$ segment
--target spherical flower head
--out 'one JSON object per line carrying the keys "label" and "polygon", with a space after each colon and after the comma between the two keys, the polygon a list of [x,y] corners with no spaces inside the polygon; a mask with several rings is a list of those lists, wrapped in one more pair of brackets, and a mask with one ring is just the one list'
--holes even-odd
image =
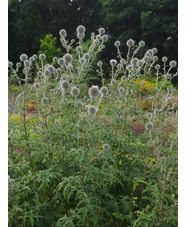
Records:
{"label": "spherical flower head", "polygon": [[87,61],[83,58],[82,58],[79,60],[80,64],[83,64]]}
{"label": "spherical flower head", "polygon": [[54,66],[50,65],[46,68],[50,71],[50,74],[54,74],[55,73],[55,69]]}
{"label": "spherical flower head", "polygon": [[34,62],[34,58],[32,57],[30,57],[29,60],[31,63]]}
{"label": "spherical flower head", "polygon": [[50,76],[51,75],[51,71],[49,69],[45,69],[44,74],[46,76]]}
{"label": "spherical flower head", "polygon": [[85,33],[80,34],[82,33],[77,33],[77,36],[80,41],[82,41],[85,36]]}
{"label": "spherical flower head", "polygon": [[126,62],[125,59],[122,58],[120,61],[120,62],[123,66]]}
{"label": "spherical flower head", "polygon": [[72,95],[76,97],[79,95],[80,91],[77,87],[72,87],[71,92]]}
{"label": "spherical flower head", "polygon": [[116,84],[116,80],[112,79],[111,82],[112,85],[115,85]]}
{"label": "spherical flower head", "polygon": [[23,63],[25,60],[28,60],[28,56],[26,54],[22,54],[20,57],[20,59]]}
{"label": "spherical flower head", "polygon": [[143,40],[139,42],[139,46],[141,47],[144,47],[145,46],[145,42]]}
{"label": "spherical flower head", "polygon": [[101,67],[103,65],[102,61],[98,61],[97,65],[99,66],[97,67]]}
{"label": "spherical flower head", "polygon": [[130,47],[134,46],[135,43],[134,40],[130,39],[128,40],[127,40],[126,44],[129,48]]}
{"label": "spherical flower head", "polygon": [[146,56],[142,59],[146,62],[150,61],[149,60],[149,57],[147,56]]}
{"label": "spherical flower head", "polygon": [[153,61],[155,61],[153,62],[158,61],[158,57],[157,56],[153,56]]}
{"label": "spherical flower head", "polygon": [[68,54],[65,54],[63,58],[64,58],[64,60],[67,64],[71,63],[73,59],[72,55]]}
{"label": "spherical flower head", "polygon": [[157,48],[153,48],[152,50],[153,54],[156,54],[158,52]]}
{"label": "spherical flower head", "polygon": [[167,62],[168,59],[165,55],[162,59],[162,60],[164,63]]}
{"label": "spherical flower head", "polygon": [[119,47],[121,45],[120,41],[115,41],[114,45],[117,47]]}
{"label": "spherical flower head", "polygon": [[44,105],[48,104],[49,101],[47,97],[43,97],[41,101],[43,105],[44,103]]}
{"label": "spherical flower head", "polygon": [[64,38],[67,36],[67,33],[65,29],[61,29],[59,32],[60,36]]}
{"label": "spherical flower head", "polygon": [[104,28],[100,28],[99,30],[99,34],[103,35],[105,33],[105,29]]}
{"label": "spherical flower head", "polygon": [[77,33],[81,34],[85,33],[86,30],[84,26],[83,25],[79,25],[76,30],[77,32]]}
{"label": "spherical flower head", "polygon": [[24,66],[27,67],[31,64],[30,63],[29,60],[25,60],[24,62]]}
{"label": "spherical flower head", "polygon": [[100,91],[102,95],[103,96],[107,96],[108,94],[108,88],[105,86],[103,86],[100,90]]}
{"label": "spherical flower head", "polygon": [[8,68],[12,68],[13,67],[13,63],[9,61],[8,64]]}
{"label": "spherical flower head", "polygon": [[63,80],[62,82],[61,80],[61,87],[66,90],[69,88],[69,82],[67,80]]}
{"label": "spherical flower head", "polygon": [[57,62],[58,58],[57,60],[57,57],[53,57],[53,62]]}
{"label": "spherical flower head", "polygon": [[139,58],[133,58],[131,61],[131,65],[134,67],[136,67],[139,60],[137,59]]}
{"label": "spherical flower head", "polygon": [[38,57],[36,54],[33,54],[33,58],[36,60]]}
{"label": "spherical flower head", "polygon": [[108,36],[107,35],[103,35],[101,38],[103,42],[109,41],[108,40]]}
{"label": "spherical flower head", "polygon": [[110,65],[113,66],[114,66],[118,63],[117,62],[115,59],[111,59],[110,61]]}
{"label": "spherical flower head", "polygon": [[11,179],[10,182],[11,184],[15,184],[15,179]]}
{"label": "spherical flower head", "polygon": [[42,53],[42,54],[39,55],[39,59],[42,61],[46,59],[46,55]]}
{"label": "spherical flower head", "polygon": [[132,70],[132,66],[130,65],[128,65],[127,68],[128,71],[131,71]]}
{"label": "spherical flower head", "polygon": [[38,77],[42,77],[43,76],[43,72],[42,71],[38,71],[37,74]]}
{"label": "spherical flower head", "polygon": [[95,98],[100,94],[98,86],[92,86],[89,90],[88,92],[90,97],[91,98]]}
{"label": "spherical flower head", "polygon": [[155,108],[154,113],[155,116],[159,115],[159,111],[160,110],[156,109]]}
{"label": "spherical flower head", "polygon": [[151,119],[153,116],[153,114],[151,113],[147,113],[147,118]]}
{"label": "spherical flower head", "polygon": [[82,52],[83,50],[81,46],[77,46],[76,49],[77,52]]}
{"label": "spherical flower head", "polygon": [[58,75],[61,74],[62,71],[61,68],[57,68],[56,71],[56,72]]}
{"label": "spherical flower head", "polygon": [[118,91],[120,94],[120,95],[124,93],[125,92],[125,88],[124,87],[120,87],[118,90]]}
{"label": "spherical flower head", "polygon": [[102,148],[103,148],[103,151],[109,151],[110,149],[110,145],[108,144],[104,144]]}
{"label": "spherical flower head", "polygon": [[17,62],[16,64],[17,68],[20,68],[22,66],[21,62]]}
{"label": "spherical flower head", "polygon": [[137,66],[141,68],[142,67],[143,67],[144,62],[142,61],[144,60],[140,60],[137,62]]}
{"label": "spherical flower head", "polygon": [[83,56],[83,58],[87,61],[91,60],[90,59],[90,54],[89,53],[85,53]]}
{"label": "spherical flower head", "polygon": [[81,109],[83,106],[83,104],[80,100],[77,104],[79,109]]}
{"label": "spherical flower head", "polygon": [[65,62],[63,58],[59,58],[58,61],[59,66],[60,65],[64,65]]}
{"label": "spherical flower head", "polygon": [[148,122],[147,124],[146,122],[145,128],[146,130],[151,131],[153,128],[153,123],[152,122]]}
{"label": "spherical flower head", "polygon": [[165,79],[170,80],[171,79],[171,75],[167,73],[166,75],[165,73]]}
{"label": "spherical flower head", "polygon": [[92,105],[93,106],[89,106],[88,108],[88,112],[91,116],[92,115],[96,114],[97,110],[97,108],[96,107]]}
{"label": "spherical flower head", "polygon": [[160,65],[158,63],[155,67],[156,70],[159,70],[160,69]]}
{"label": "spherical flower head", "polygon": [[40,84],[38,83],[34,83],[34,87],[35,89],[39,89],[40,88]]}
{"label": "spherical flower head", "polygon": [[169,66],[173,68],[176,67],[177,63],[177,62],[173,60],[171,61],[170,61],[169,65],[171,65]]}

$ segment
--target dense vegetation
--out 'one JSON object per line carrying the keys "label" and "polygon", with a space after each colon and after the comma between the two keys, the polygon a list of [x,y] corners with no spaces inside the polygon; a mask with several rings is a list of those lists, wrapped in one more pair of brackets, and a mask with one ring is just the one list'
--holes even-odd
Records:
{"label": "dense vegetation", "polygon": [[[68,39],[68,33],[63,29],[59,31],[63,52],[62,56],[57,56],[60,50],[49,49],[43,49],[49,56],[44,53],[36,54],[29,52],[29,57],[25,54],[21,54],[20,61],[16,65],[9,61],[9,94],[10,98],[9,115],[9,226],[66,226],[70,227],[77,226],[113,227],[134,226],[149,227],[153,226],[173,227],[177,226],[177,201],[178,197],[177,176],[177,118],[178,114],[177,91],[170,82],[177,76],[176,61],[170,61],[164,56],[158,65],[157,48],[146,50],[144,41],[136,42],[129,38],[126,43],[114,40],[115,58],[109,61],[110,73],[106,75],[103,69],[104,62],[96,60],[98,55],[109,41],[104,29],[100,28],[98,34],[92,33],[88,41],[84,42],[85,26],[78,26],[75,40]],[[50,36],[44,40],[52,45],[57,41]],[[125,56],[120,50],[126,46],[127,51]],[[78,1],[70,1],[73,6]],[[21,1],[23,5],[29,1]],[[92,86],[93,80],[98,82]],[[71,28],[71,34],[76,32]],[[108,4],[113,1],[104,1]],[[52,53],[56,55],[51,58]]]}

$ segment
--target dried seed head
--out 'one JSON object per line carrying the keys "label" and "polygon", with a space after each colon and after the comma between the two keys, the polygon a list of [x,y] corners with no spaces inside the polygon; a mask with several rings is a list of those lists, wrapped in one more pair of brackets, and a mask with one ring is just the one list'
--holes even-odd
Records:
{"label": "dried seed head", "polygon": [[139,42],[139,46],[141,47],[145,46],[145,42],[143,40]]}
{"label": "dried seed head", "polygon": [[103,35],[101,38],[103,42],[109,41],[108,40],[108,36],[107,35]]}

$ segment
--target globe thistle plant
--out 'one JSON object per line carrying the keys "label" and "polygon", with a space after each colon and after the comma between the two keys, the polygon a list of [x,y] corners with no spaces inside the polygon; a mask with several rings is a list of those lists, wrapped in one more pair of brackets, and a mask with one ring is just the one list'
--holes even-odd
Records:
{"label": "globe thistle plant", "polygon": [[151,122],[149,122],[145,124],[145,129],[149,131],[151,131],[153,128],[153,123]]}
{"label": "globe thistle plant", "polygon": [[87,61],[91,60],[90,59],[90,54],[89,53],[85,53],[83,56],[83,58]]}
{"label": "globe thistle plant", "polygon": [[105,29],[104,28],[100,28],[99,31],[99,32],[102,36],[105,32]]}
{"label": "globe thistle plant", "polygon": [[145,46],[145,42],[143,40],[139,42],[139,46],[141,47],[144,47]]}

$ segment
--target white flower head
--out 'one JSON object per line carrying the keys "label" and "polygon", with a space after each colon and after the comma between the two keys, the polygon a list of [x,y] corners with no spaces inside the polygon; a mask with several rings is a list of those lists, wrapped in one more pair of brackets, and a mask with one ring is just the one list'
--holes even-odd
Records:
{"label": "white flower head", "polygon": [[94,86],[94,84],[89,90],[88,92],[90,97],[91,98],[95,98],[100,94],[98,86]]}
{"label": "white flower head", "polygon": [[90,115],[94,115],[97,111],[97,108],[96,107],[92,105],[93,106],[89,106],[88,108],[88,112]]}

